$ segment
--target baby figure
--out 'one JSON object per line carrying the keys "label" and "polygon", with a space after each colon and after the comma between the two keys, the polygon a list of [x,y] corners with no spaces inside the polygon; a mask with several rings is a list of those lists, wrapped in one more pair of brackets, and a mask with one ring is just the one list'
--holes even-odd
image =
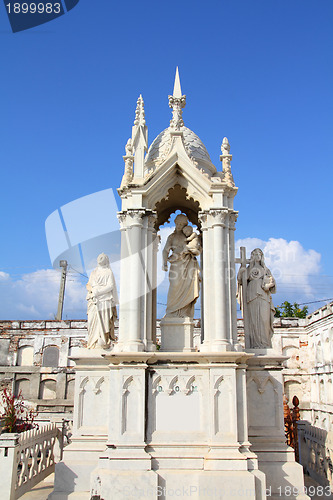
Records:
{"label": "baby figure", "polygon": [[180,259],[185,255],[190,253],[195,256],[199,255],[201,252],[201,247],[199,238],[198,234],[194,232],[192,227],[187,225],[183,228],[183,232],[186,237],[186,244],[184,248],[181,252],[174,252],[168,257],[168,261],[171,263],[176,261]]}
{"label": "baby figure", "polygon": [[196,232],[194,232],[192,227],[188,225],[183,228],[183,232],[184,234],[187,238],[187,243],[184,250],[183,250],[182,254],[190,252],[193,255],[199,255],[201,252],[201,247],[200,243],[199,236]]}

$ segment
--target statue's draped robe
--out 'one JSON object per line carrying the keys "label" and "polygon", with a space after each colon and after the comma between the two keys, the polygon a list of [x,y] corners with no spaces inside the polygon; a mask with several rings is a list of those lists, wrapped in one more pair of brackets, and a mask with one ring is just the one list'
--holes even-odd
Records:
{"label": "statue's draped robe", "polygon": [[[114,318],[112,309],[118,302],[117,290],[114,276],[110,267],[105,268],[101,267],[97,267],[91,273],[87,287],[89,291],[87,297],[88,303],[88,307],[87,311],[88,315],[88,348],[105,347],[109,345],[110,340],[114,340]],[[94,298],[94,289],[102,293]]]}
{"label": "statue's draped robe", "polygon": [[[247,285],[246,290],[242,290],[243,296],[243,301],[245,298],[247,305],[248,324],[250,343],[250,347],[255,348],[268,348],[272,347],[271,339],[273,334],[273,322],[275,309],[272,303],[271,292],[275,294],[275,281],[269,269],[260,265],[250,266],[246,268]],[[273,286],[268,290],[262,288],[265,283],[269,283]]]}
{"label": "statue's draped robe", "polygon": [[[183,317],[187,316],[193,318],[194,314],[194,305],[199,296],[200,286],[200,269],[196,257],[191,253],[187,253],[174,262],[170,262],[169,279],[170,284],[168,293],[166,315],[179,316]],[[178,245],[176,246],[172,245],[171,247],[173,251],[179,253],[183,250],[186,243],[186,239],[184,236],[183,241],[183,246]]]}

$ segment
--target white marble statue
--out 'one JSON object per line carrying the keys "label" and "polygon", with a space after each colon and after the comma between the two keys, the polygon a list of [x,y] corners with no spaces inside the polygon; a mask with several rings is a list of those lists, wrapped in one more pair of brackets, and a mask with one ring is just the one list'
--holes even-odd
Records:
{"label": "white marble statue", "polygon": [[[188,225],[187,215],[180,214],[175,217],[175,230],[168,238],[163,251],[163,270],[168,271],[168,262],[170,263],[169,280],[170,284],[168,294],[167,303],[166,316],[188,317],[193,319],[194,315],[194,305],[199,296],[200,284],[200,271],[198,262],[196,256],[201,253],[201,247],[198,233],[194,232],[192,227]],[[169,256],[170,250],[173,253]]]}
{"label": "white marble statue", "polygon": [[[249,339],[249,348],[272,348],[273,322],[275,309],[272,303],[271,293],[276,293],[276,285],[275,280],[270,271],[266,266],[264,262],[264,255],[261,249],[257,248],[252,251],[249,265],[246,268],[243,264],[239,270],[237,278],[240,291],[240,301],[245,323],[245,334]],[[246,307],[246,315],[244,310]]]}
{"label": "white marble statue", "polygon": [[117,289],[113,273],[110,267],[109,259],[106,254],[102,253],[97,257],[98,265],[91,273],[87,286],[88,294],[87,294],[88,334],[88,342],[87,346],[89,349],[98,348],[106,348],[110,346],[110,342],[114,339],[114,321],[117,317],[116,305],[118,301]]}

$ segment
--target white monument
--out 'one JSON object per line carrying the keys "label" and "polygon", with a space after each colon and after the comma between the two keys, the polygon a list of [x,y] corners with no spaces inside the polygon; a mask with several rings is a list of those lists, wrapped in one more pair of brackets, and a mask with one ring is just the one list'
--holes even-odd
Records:
{"label": "white monument", "polygon": [[[126,145],[125,171],[119,192],[123,204],[119,217],[122,234],[121,244],[120,317],[119,338],[112,351],[84,350],[76,357],[76,384],[73,441],[64,451],[63,463],[57,464],[55,490],[51,499],[84,498],[98,500],[122,500],[130,498],[169,499],[176,497],[201,500],[205,498],[264,500],[271,497],[304,500],[302,467],[294,461],[293,450],[285,445],[283,415],[281,363],[284,359],[268,347],[242,349],[237,338],[234,230],[237,215],[232,204],[237,191],[230,168],[230,145],[225,137],[222,143],[222,169],[217,170],[199,137],[184,125],[182,114],[187,99],[182,93],[177,69],[173,95],[168,97],[172,113],[171,125],[160,133],[148,149],[143,99],[139,96],[132,135]],[[156,290],[158,230],[178,209],[183,215],[175,219],[176,226],[163,251],[163,268],[169,272],[170,286],[166,314],[162,321],[162,346],[156,351]],[[202,296],[201,322],[203,330],[203,341],[199,352],[193,349],[193,308],[200,292]],[[250,272],[245,265],[253,266],[243,254],[239,282],[246,297],[251,293]],[[265,287],[272,292],[274,282],[258,255],[255,266]],[[192,228],[196,225],[200,234]]]}

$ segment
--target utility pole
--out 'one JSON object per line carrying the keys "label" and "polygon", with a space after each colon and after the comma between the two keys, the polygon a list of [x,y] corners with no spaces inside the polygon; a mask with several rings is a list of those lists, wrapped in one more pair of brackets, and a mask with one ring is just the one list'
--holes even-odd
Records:
{"label": "utility pole", "polygon": [[65,288],[67,272],[67,261],[65,260],[60,260],[59,265],[62,269],[61,279],[60,283],[60,287],[58,305],[58,309],[57,314],[55,319],[59,321],[62,320],[62,316],[64,300]]}

